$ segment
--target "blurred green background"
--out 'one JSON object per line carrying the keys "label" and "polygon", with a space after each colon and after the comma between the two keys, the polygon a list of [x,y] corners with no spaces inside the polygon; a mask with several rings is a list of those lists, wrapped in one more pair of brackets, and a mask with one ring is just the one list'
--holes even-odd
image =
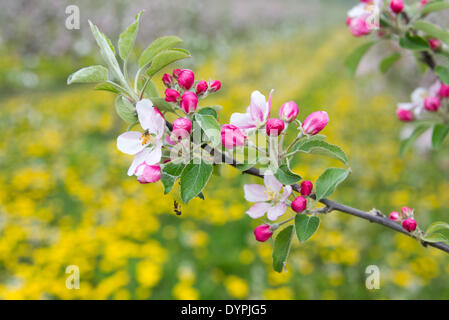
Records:
{"label": "blurred green background", "polygon": [[[421,139],[415,149],[399,159],[398,148],[402,127],[395,117],[396,102],[408,100],[409,93],[417,84],[416,70],[409,66],[407,72],[400,69],[407,61],[394,67],[387,75],[379,75],[376,63],[388,48],[374,50],[364,62],[357,78],[347,77],[342,62],[351,49],[364,41],[352,37],[344,25],[347,10],[358,1],[260,1],[133,1],[131,5],[124,1],[1,1],[0,65],[0,299],[275,299],[449,299],[448,257],[433,248],[426,249],[408,237],[335,211],[324,217],[319,231],[305,244],[294,243],[288,265],[288,273],[278,274],[271,270],[272,240],[257,244],[251,231],[262,221],[253,221],[244,213],[250,205],[243,199],[243,183],[261,182],[230,167],[222,168],[222,177],[213,177],[205,192],[206,200],[196,199],[182,208],[182,216],[174,215],[172,197],[163,195],[162,184],[141,185],[126,173],[131,158],[115,149],[116,137],[127,127],[115,113],[112,94],[92,90],[92,85],[66,87],[66,76],[81,67],[101,62],[87,24],[89,18],[116,43],[119,34],[139,10],[145,9],[137,43],[136,54],[158,36],[172,34],[182,37],[194,58],[179,65],[194,69],[197,78],[222,80],[222,91],[203,102],[224,106],[219,116],[222,123],[228,122],[231,112],[242,112],[248,104],[251,92],[257,89],[267,95],[274,87],[273,114],[285,101],[294,100],[300,107],[300,119],[315,110],[327,110],[331,120],[324,132],[330,142],[340,145],[348,153],[353,174],[331,198],[368,211],[374,207],[388,213],[405,205],[415,208],[419,225],[424,228],[434,220],[449,220],[449,164],[447,147],[438,154],[428,151],[428,141]],[[327,166],[339,166],[336,161],[303,154],[296,163],[294,171],[313,182]],[[81,30],[65,29],[65,7],[70,4],[79,5],[81,15]],[[365,268],[376,264],[381,270],[381,289],[367,290]],[[81,284],[80,290],[68,290],[65,285],[68,265],[79,265]],[[160,93],[163,89],[159,76],[156,80]]]}

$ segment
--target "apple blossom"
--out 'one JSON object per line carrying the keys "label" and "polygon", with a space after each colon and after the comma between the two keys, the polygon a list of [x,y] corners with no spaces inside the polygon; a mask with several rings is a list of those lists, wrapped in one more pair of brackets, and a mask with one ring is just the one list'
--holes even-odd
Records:
{"label": "apple blossom", "polygon": [[173,136],[177,138],[181,138],[181,139],[189,136],[192,128],[192,123],[189,119],[185,118],[178,118],[173,121],[173,128],[172,132]]}
{"label": "apple blossom", "polygon": [[167,88],[171,88],[173,84],[173,77],[170,75],[166,73],[165,73],[162,78],[162,81]]}
{"label": "apple blossom", "polygon": [[409,122],[414,120],[414,116],[412,112],[410,110],[404,109],[397,109],[396,116],[397,114],[398,119],[404,122]]}
{"label": "apple blossom", "polygon": [[214,80],[212,81],[211,81],[209,85],[210,89],[209,90],[210,92],[214,92],[218,91],[221,87],[221,82],[218,80]]}
{"label": "apple blossom", "polygon": [[432,38],[428,40],[429,45],[431,49],[435,51],[439,50],[442,46],[442,41],[440,39],[436,38]]}
{"label": "apple blossom", "polygon": [[178,77],[182,70],[178,68],[177,68],[173,70],[172,74],[175,79],[178,79]]}
{"label": "apple blossom", "polygon": [[273,89],[270,93],[269,98],[267,103],[265,96],[256,90],[252,92],[250,105],[247,109],[246,113],[233,113],[230,119],[230,123],[242,129],[253,129],[260,128],[264,126],[270,114],[271,107],[272,101],[272,97]]}
{"label": "apple blossom", "polygon": [[206,81],[202,80],[198,82],[196,86],[196,94],[199,95],[200,95],[206,92],[208,88],[208,85]]}
{"label": "apple blossom", "polygon": [[415,231],[417,227],[417,222],[412,218],[406,218],[402,223],[403,228],[407,230],[409,232]]}
{"label": "apple blossom", "polygon": [[323,111],[316,111],[307,116],[303,123],[301,124],[305,134],[314,135],[320,132],[328,124],[329,120],[329,118],[327,112]]}
{"label": "apple blossom", "polygon": [[284,130],[285,126],[284,122],[280,119],[276,118],[271,118],[267,120],[266,128],[266,132],[268,136],[279,136],[283,130]]}
{"label": "apple blossom", "polygon": [[307,207],[307,199],[302,196],[298,196],[292,201],[291,206],[292,210],[296,212],[297,213],[302,213]]}
{"label": "apple blossom", "polygon": [[266,213],[269,220],[274,221],[284,214],[287,208],[286,201],[292,192],[292,186],[284,186],[271,174],[267,173],[264,177],[264,182],[265,186],[256,184],[248,184],[244,185],[244,196],[247,201],[255,203],[246,213],[252,218],[255,219],[262,217]]}
{"label": "apple blossom", "polygon": [[349,29],[352,34],[357,37],[365,36],[371,32],[371,29],[369,25],[364,17],[359,17],[355,18],[351,18],[350,22],[349,23]]}
{"label": "apple blossom", "polygon": [[299,109],[297,105],[294,101],[290,101],[290,102],[285,103],[281,106],[280,111],[280,118],[284,121],[288,123],[289,123],[295,120],[299,112]]}
{"label": "apple blossom", "polygon": [[181,101],[180,105],[182,109],[183,109],[185,113],[190,113],[195,111],[198,105],[198,98],[196,94],[194,92],[190,91],[185,91],[187,92],[184,92],[181,98]]}
{"label": "apple blossom", "polygon": [[301,195],[305,196],[309,196],[311,193],[313,189],[313,184],[312,182],[308,180],[303,180],[300,186],[300,191]]}
{"label": "apple blossom", "polygon": [[400,218],[399,212],[391,212],[389,216],[389,219],[393,221],[398,221]]}
{"label": "apple blossom", "polygon": [[259,225],[254,231],[254,234],[257,241],[261,242],[265,242],[267,240],[272,237],[273,231],[271,230],[271,226],[267,224],[261,224],[263,225]]}
{"label": "apple blossom", "polygon": [[404,205],[401,209],[401,215],[404,217],[409,217],[413,216],[414,210],[412,208],[405,206]]}
{"label": "apple blossom", "polygon": [[117,148],[125,154],[134,155],[134,159],[128,171],[128,175],[133,175],[138,165],[142,164],[144,162],[148,165],[154,165],[160,161],[162,154],[161,148],[163,143],[162,140],[165,129],[165,121],[158,110],[154,108],[152,102],[147,99],[143,99],[136,104],[136,109],[139,121],[144,133],[133,131],[129,131],[122,134],[117,138]]}
{"label": "apple blossom", "polygon": [[165,92],[165,101],[170,102],[177,102],[180,97],[180,93],[177,91],[173,89],[166,89]]}
{"label": "apple blossom", "polygon": [[192,70],[188,69],[182,69],[179,73],[177,79],[179,86],[186,90],[189,90],[192,86],[194,83],[194,74]]}
{"label": "apple blossom", "polygon": [[449,98],[449,85],[444,84],[446,83],[441,82],[441,85],[439,89],[438,94],[440,98]]}
{"label": "apple blossom", "polygon": [[402,12],[404,8],[404,4],[402,0],[391,0],[390,4],[390,8],[394,13],[398,14]]}
{"label": "apple blossom", "polygon": [[441,104],[441,103],[440,99],[436,96],[429,96],[431,97],[426,97],[424,101],[424,105],[425,109],[431,112],[435,112],[436,111],[440,108]]}
{"label": "apple blossom", "polygon": [[137,167],[134,172],[134,175],[136,175],[138,180],[141,184],[152,183],[159,181],[161,178],[161,169],[159,165],[148,165],[144,160],[144,162],[137,166]]}
{"label": "apple blossom", "polygon": [[221,137],[222,145],[226,148],[230,149],[235,147],[238,146],[244,146],[246,137],[237,126],[229,124],[226,124],[222,126],[221,131]]}

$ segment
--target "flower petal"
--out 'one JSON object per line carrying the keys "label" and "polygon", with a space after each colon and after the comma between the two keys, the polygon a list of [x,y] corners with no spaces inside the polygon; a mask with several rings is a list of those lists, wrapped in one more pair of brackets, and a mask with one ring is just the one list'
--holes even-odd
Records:
{"label": "flower petal", "polygon": [[252,128],[256,127],[251,117],[248,113],[233,113],[231,116],[230,120],[230,124],[234,125],[240,128],[241,129],[245,129]]}
{"label": "flower petal", "polygon": [[154,146],[150,148],[146,148],[140,152],[136,154],[131,165],[128,170],[128,175],[130,176],[134,174],[137,167],[144,162],[145,162],[149,165],[153,165],[160,162],[160,161],[162,154],[161,148],[161,144],[159,143],[159,144]]}
{"label": "flower petal", "polygon": [[271,204],[270,203],[260,202],[254,205],[247,211],[246,212],[251,218],[256,219],[262,217],[267,211],[271,206]]}
{"label": "flower petal", "polygon": [[264,114],[264,121],[265,121],[269,118],[271,110],[272,100],[272,95],[274,91],[274,89],[273,88],[270,92],[269,97],[267,104],[266,112]]}
{"label": "flower petal", "polygon": [[292,192],[292,187],[288,185],[283,188],[283,191],[281,199],[282,202],[285,202],[291,194]]}
{"label": "flower petal", "polygon": [[269,189],[278,193],[279,194],[281,190],[283,185],[276,179],[272,173],[267,172],[264,177],[264,183],[267,189]]}
{"label": "flower petal", "polygon": [[142,133],[134,131],[130,131],[122,134],[117,138],[117,148],[122,152],[126,154],[134,155],[141,151],[145,148],[146,145],[142,145],[142,143],[140,139],[142,137]]}
{"label": "flower petal", "polygon": [[244,196],[247,201],[252,202],[260,202],[267,201],[267,196],[265,192],[266,190],[264,186],[263,185],[255,184],[247,184],[245,185],[244,186]]}
{"label": "flower petal", "polygon": [[284,214],[287,208],[286,204],[282,202],[275,205],[276,206],[272,206],[268,209],[268,213],[267,216],[269,220],[274,221]]}
{"label": "flower petal", "polygon": [[264,118],[268,111],[267,110],[267,105],[265,97],[262,93],[256,90],[251,95],[250,112],[252,120],[261,123],[264,121]]}
{"label": "flower petal", "polygon": [[158,139],[162,137],[165,129],[165,120],[161,115],[153,106],[151,101],[147,99],[143,99],[136,104],[136,110],[138,115],[139,121],[143,129],[147,130],[151,133],[155,135]]}

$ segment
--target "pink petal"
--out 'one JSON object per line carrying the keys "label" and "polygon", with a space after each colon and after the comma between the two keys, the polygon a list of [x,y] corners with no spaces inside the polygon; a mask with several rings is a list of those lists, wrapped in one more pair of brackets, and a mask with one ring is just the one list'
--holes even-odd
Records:
{"label": "pink petal", "polygon": [[162,154],[161,148],[161,144],[160,143],[150,148],[146,148],[140,152],[136,154],[131,165],[128,170],[128,175],[130,176],[134,174],[136,169],[141,163],[145,162],[149,165],[153,165],[160,162],[160,161]]}
{"label": "pink petal", "polygon": [[265,115],[269,112],[267,110],[267,105],[265,97],[263,94],[256,90],[251,95],[250,112],[252,120],[261,123],[265,120],[264,119]]}
{"label": "pink petal", "polygon": [[285,186],[283,190],[283,192],[281,200],[283,202],[285,202],[291,194],[292,192],[292,187],[290,186]]}
{"label": "pink petal", "polygon": [[256,219],[262,217],[267,211],[271,206],[271,204],[270,203],[260,202],[254,205],[247,211],[246,212],[251,218]]}
{"label": "pink petal", "polygon": [[117,138],[117,148],[122,152],[126,154],[134,155],[141,151],[145,148],[145,145],[142,145],[142,143],[140,139],[142,137],[142,133],[134,131],[130,131],[122,134]]}
{"label": "pink petal", "polygon": [[231,116],[230,120],[230,124],[234,125],[240,128],[241,129],[245,129],[254,128],[256,127],[251,117],[248,113],[242,114],[244,113],[233,113]]}
{"label": "pink petal", "polygon": [[286,204],[282,202],[277,204],[276,205],[269,208],[267,216],[269,220],[273,221],[277,220],[280,216],[284,214],[287,208]]}
{"label": "pink petal", "polygon": [[272,95],[274,91],[274,90],[273,88],[270,92],[268,101],[267,105],[267,109],[265,114],[264,115],[264,120],[267,120],[269,118],[271,110],[272,100]]}
{"label": "pink petal", "polygon": [[278,193],[280,193],[281,190],[283,185],[275,178],[273,174],[267,173],[266,173],[264,177],[264,183],[267,189],[269,189]]}
{"label": "pink petal", "polygon": [[151,133],[155,135],[159,139],[163,135],[165,128],[165,120],[161,115],[153,106],[152,102],[147,99],[143,99],[136,104],[136,110],[138,115],[139,121],[143,129],[147,130]]}
{"label": "pink petal", "polygon": [[266,190],[264,186],[263,185],[255,184],[247,184],[245,185],[244,186],[244,196],[247,201],[252,202],[260,202],[267,201],[267,196],[265,192]]}

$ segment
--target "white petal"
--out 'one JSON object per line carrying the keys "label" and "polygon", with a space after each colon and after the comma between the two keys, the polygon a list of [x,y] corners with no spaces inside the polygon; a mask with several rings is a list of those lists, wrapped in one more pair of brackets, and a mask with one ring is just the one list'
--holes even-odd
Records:
{"label": "white petal", "polygon": [[153,106],[152,102],[147,99],[143,99],[136,104],[136,110],[138,115],[139,121],[143,129],[147,130],[151,133],[155,135],[159,139],[164,132],[165,128],[165,120],[160,114]]}
{"label": "white petal", "polygon": [[273,221],[277,220],[280,216],[284,214],[287,208],[286,204],[284,203],[279,203],[269,208],[267,216],[269,220]]}
{"label": "white petal", "polygon": [[412,110],[415,106],[415,104],[411,103],[398,103],[397,105],[398,109]]}
{"label": "white petal", "polygon": [[417,87],[412,93],[411,98],[413,103],[418,104],[422,103],[425,98],[428,94],[428,90],[424,88],[420,87]]}
{"label": "white petal", "polygon": [[251,218],[256,219],[262,217],[267,211],[271,206],[271,204],[270,203],[260,202],[254,205],[247,211],[246,212]]}
{"label": "white petal", "polygon": [[130,131],[122,134],[117,138],[117,148],[122,152],[126,154],[134,155],[141,151],[145,148],[145,145],[142,145],[142,143],[140,139],[142,137],[142,133],[134,131]]}
{"label": "white petal", "polygon": [[285,202],[291,194],[292,192],[292,187],[290,186],[285,186],[283,190],[283,192],[281,200],[283,202]]}
{"label": "white petal", "polygon": [[429,89],[428,92],[429,90],[429,95],[431,96],[435,96],[437,95],[441,85],[440,81],[437,80]]}
{"label": "white petal", "polygon": [[276,192],[279,194],[283,185],[275,178],[273,174],[267,173],[266,173],[264,177],[264,181],[266,188]]}
{"label": "white petal", "polygon": [[269,97],[267,104],[266,112],[264,114],[264,121],[265,121],[269,118],[271,109],[272,101],[272,95],[274,91],[274,89],[273,88],[270,92]]}
{"label": "white petal", "polygon": [[264,118],[268,111],[267,110],[267,105],[265,97],[263,94],[256,90],[251,95],[251,101],[250,108],[251,118],[255,121],[259,122],[260,123],[264,121]]}
{"label": "white petal", "polygon": [[137,154],[135,156],[131,165],[128,170],[128,175],[130,176],[134,174],[136,169],[141,163],[145,162],[149,165],[153,165],[160,162],[161,156],[162,156],[161,145],[159,144],[155,146],[150,148],[146,148]]}
{"label": "white petal", "polygon": [[365,4],[363,3],[359,3],[359,4],[355,6],[347,12],[348,17],[353,18],[358,17],[366,13],[365,6]]}
{"label": "white petal", "polygon": [[267,201],[267,196],[265,192],[266,190],[264,186],[263,185],[255,184],[247,184],[245,185],[244,186],[244,196],[247,201],[252,202],[260,202]]}
{"label": "white petal", "polygon": [[242,129],[246,129],[255,127],[255,125],[251,117],[248,113],[242,114],[244,113],[233,113],[231,116],[230,120],[230,124],[234,125]]}

